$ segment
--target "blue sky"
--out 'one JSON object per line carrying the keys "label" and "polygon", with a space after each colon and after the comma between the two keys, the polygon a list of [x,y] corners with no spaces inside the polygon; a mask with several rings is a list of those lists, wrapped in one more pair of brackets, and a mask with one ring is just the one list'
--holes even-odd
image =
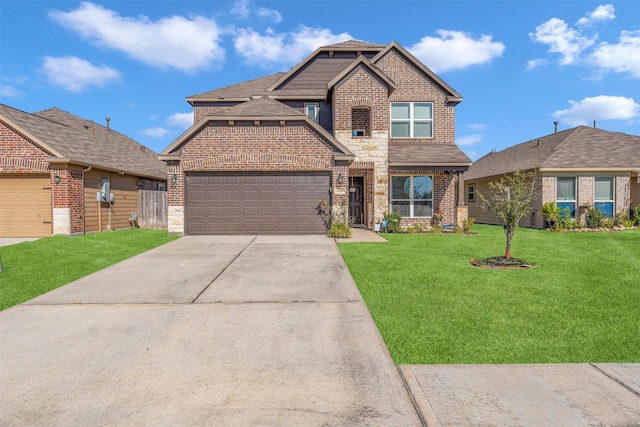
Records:
{"label": "blue sky", "polygon": [[560,130],[583,124],[610,130],[640,135],[640,0],[609,2],[575,1],[455,1],[344,1],[252,1],[248,0],[212,1],[135,0],[108,1],[0,0],[0,102],[31,113],[54,107],[103,124],[108,116],[112,127],[159,153],[192,124],[192,110],[185,97],[291,68],[319,46],[352,39],[384,44],[394,40],[403,45],[465,98],[456,108],[456,143],[474,160],[491,151],[553,133],[555,120]]}

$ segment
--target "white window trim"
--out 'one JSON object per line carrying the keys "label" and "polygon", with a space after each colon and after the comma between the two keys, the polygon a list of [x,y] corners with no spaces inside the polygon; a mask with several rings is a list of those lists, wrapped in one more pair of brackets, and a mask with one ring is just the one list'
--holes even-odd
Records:
{"label": "white window trim", "polygon": [[410,199],[403,199],[393,198],[392,189],[392,179],[390,179],[389,184],[389,196],[390,204],[393,205],[393,201],[408,201],[409,203],[410,214],[408,218],[431,218],[434,216],[414,216],[414,202],[416,199],[414,199],[414,177],[430,177],[432,182],[432,199],[417,199],[419,201],[431,201],[432,212],[436,211],[435,210],[433,204],[433,186],[435,181],[433,175],[418,175],[396,174],[392,174],[391,178],[395,176],[410,177],[410,187],[409,191]]}
{"label": "white window trim", "polygon": [[[560,203],[574,203],[574,212],[578,213],[578,205],[577,200],[579,188],[578,190],[578,176],[556,176],[556,196],[555,194],[556,206]],[[574,199],[558,199],[558,189],[557,187],[559,178],[572,178],[574,181]]]}
{"label": "white window trim", "polygon": [[[401,101],[396,102],[391,102],[389,112],[390,110],[390,123],[389,130],[390,138],[394,138],[401,139],[405,138],[428,139],[433,139],[434,129],[434,120],[433,116],[434,112],[434,102],[428,101],[417,101],[413,102]],[[393,119],[392,114],[392,108],[394,104],[410,104],[409,115],[409,137],[395,137],[391,134],[392,132],[392,122],[406,122],[408,119]],[[431,104],[431,111],[432,115],[430,119],[418,119],[417,122],[422,123],[431,122],[431,127],[432,135],[429,137],[414,137],[414,123],[417,121],[414,118],[414,104]]]}
{"label": "white window trim", "polygon": [[[315,122],[318,123],[319,121],[319,111],[320,107],[318,103],[305,103],[304,106],[305,115],[310,118]],[[315,116],[311,116],[309,113],[309,107],[315,107]]]}
{"label": "white window trim", "polygon": [[[616,184],[616,180],[615,176],[604,176],[600,177],[594,177],[593,194],[594,206],[595,208],[595,203],[612,203],[612,212],[615,217],[615,202]],[[596,182],[597,178],[607,178],[611,179],[612,188],[612,193],[613,199],[608,200],[600,199],[596,199]]]}

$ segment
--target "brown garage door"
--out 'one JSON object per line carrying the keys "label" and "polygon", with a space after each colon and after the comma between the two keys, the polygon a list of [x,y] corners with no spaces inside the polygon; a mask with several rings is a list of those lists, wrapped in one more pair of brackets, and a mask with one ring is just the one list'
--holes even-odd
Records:
{"label": "brown garage door", "polygon": [[45,237],[51,235],[51,187],[49,176],[36,176],[25,175],[21,176],[0,176],[0,237]]}
{"label": "brown garage door", "polygon": [[330,176],[326,174],[291,174],[220,175],[216,174],[191,174],[186,177],[186,234],[194,235],[201,234],[325,234],[326,228],[323,219],[318,213],[317,208],[322,197],[329,197]]}

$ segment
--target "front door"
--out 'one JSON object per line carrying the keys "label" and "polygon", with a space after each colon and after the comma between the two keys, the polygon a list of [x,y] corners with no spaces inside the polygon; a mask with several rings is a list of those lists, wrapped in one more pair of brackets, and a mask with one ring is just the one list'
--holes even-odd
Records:
{"label": "front door", "polygon": [[364,177],[350,177],[349,194],[349,215],[352,219],[355,226],[364,226],[364,184]]}

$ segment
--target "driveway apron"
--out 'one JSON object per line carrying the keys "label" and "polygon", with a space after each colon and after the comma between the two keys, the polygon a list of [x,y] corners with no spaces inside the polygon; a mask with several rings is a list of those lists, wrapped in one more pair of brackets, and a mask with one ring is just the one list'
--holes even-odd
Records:
{"label": "driveway apron", "polygon": [[26,303],[0,312],[0,425],[91,425],[350,426],[412,426],[421,424],[398,371],[392,361],[333,240],[322,236],[187,236],[76,281]]}

